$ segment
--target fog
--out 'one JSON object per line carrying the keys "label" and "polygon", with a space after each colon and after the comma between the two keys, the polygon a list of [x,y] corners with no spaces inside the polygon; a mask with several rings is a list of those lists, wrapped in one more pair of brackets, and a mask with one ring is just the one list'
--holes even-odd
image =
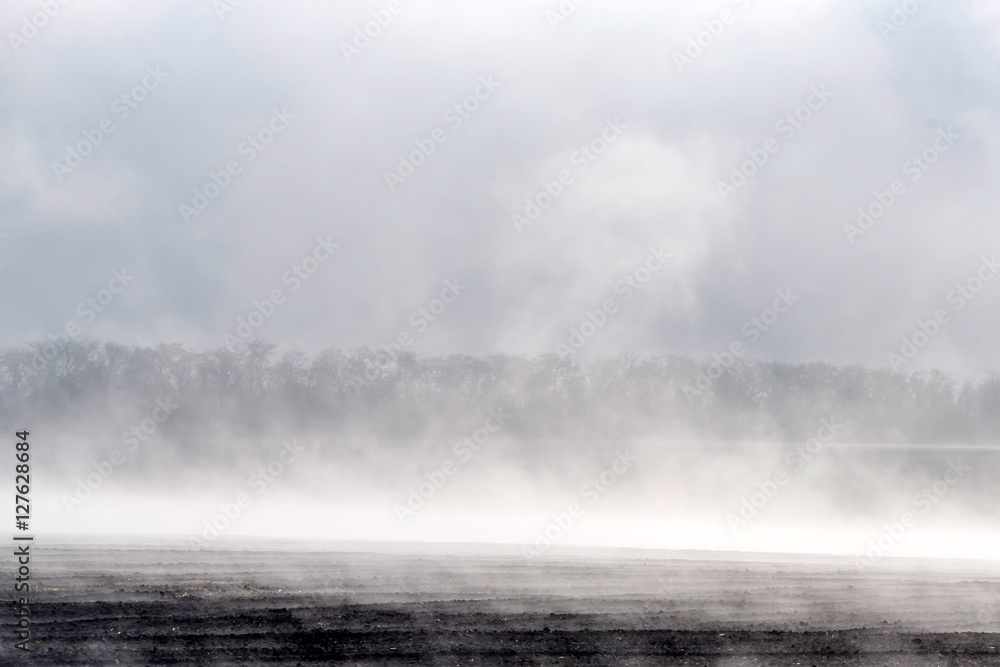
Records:
{"label": "fog", "polygon": [[[572,545],[864,555],[888,532],[879,556],[988,557],[997,544],[995,493],[998,382],[817,364],[799,365],[751,361],[629,356],[579,363],[556,356],[424,357],[366,349],[305,355],[256,340],[236,348],[194,353],[177,345],[143,349],[88,341],[6,350],[2,356],[2,420],[38,424],[32,436],[47,445],[38,452],[40,521],[51,534],[200,535],[202,548],[225,536],[268,536],[297,539],[492,542],[526,545],[529,557]],[[904,514],[912,515],[912,524],[899,529]]]}
{"label": "fog", "polygon": [[1000,391],[996,376],[996,224],[998,14],[988,2],[923,3],[910,14],[883,2],[551,3],[539,1],[401,4],[184,2],[135,4],[104,0],[62,5],[47,19],[33,2],[8,2],[0,15],[8,46],[0,63],[0,270],[2,421],[37,436],[39,528],[56,533],[204,533],[240,496],[247,502],[219,533],[348,539],[509,542],[539,549],[563,544],[866,554],[888,530],[886,555],[982,555],[993,547]]}
{"label": "fog", "polygon": [[3,0],[0,16],[0,446],[0,483],[17,501],[0,536],[16,540],[0,559],[18,579],[0,624],[0,664],[29,651],[30,664],[509,664],[987,664],[999,653],[1000,315],[1000,7],[989,0],[350,0]]}
{"label": "fog", "polygon": [[[140,5],[111,0],[66,5],[41,29],[21,37],[36,2],[15,0],[0,9],[7,47],[0,64],[0,145],[4,147],[0,279],[0,307],[8,316],[0,341],[15,346],[57,335],[72,323],[86,335],[130,345],[184,344],[204,350],[221,346],[276,288],[286,299],[253,333],[290,349],[378,347],[408,332],[418,354],[537,354],[553,352],[610,297],[619,309],[577,354],[583,358],[671,352],[707,358],[742,340],[754,359],[880,366],[942,308],[950,321],[905,367],[981,377],[995,368],[996,284],[974,285],[973,300],[957,295],[996,251],[997,15],[992,3],[976,0],[926,4],[896,27],[891,3],[856,0],[588,3],[560,22],[545,1],[409,2],[355,55],[358,33],[383,7],[368,3],[151,2]],[[751,344],[742,328],[773,304],[775,290],[791,290],[796,306]],[[429,328],[414,327],[409,317],[438,296],[449,279],[468,288]],[[439,128],[447,139],[400,185],[385,178]],[[669,261],[627,299],[616,287],[645,264],[651,246],[670,252]],[[781,146],[734,194],[719,187],[770,140]],[[573,182],[527,227],[512,218],[525,212],[565,170]],[[287,273],[313,255],[318,237],[340,246],[299,284]],[[123,271],[134,279],[102,309],[77,310]],[[106,118],[112,130],[67,174],[69,155]],[[725,11],[736,17],[699,55],[696,38]],[[860,208],[878,211],[879,198],[899,200],[856,236]],[[454,106],[471,97],[474,110],[456,127]],[[211,189],[232,161],[240,169],[220,191]],[[581,151],[604,135],[615,138],[599,155]],[[260,151],[247,141],[265,130],[274,136]],[[926,171],[912,160],[928,151],[935,161]],[[904,195],[891,195],[895,179],[906,187]]]}

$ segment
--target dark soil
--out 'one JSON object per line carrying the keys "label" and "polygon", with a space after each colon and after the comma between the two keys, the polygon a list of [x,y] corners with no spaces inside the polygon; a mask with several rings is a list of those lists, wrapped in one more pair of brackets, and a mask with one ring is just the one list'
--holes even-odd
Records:
{"label": "dark soil", "polygon": [[364,606],[327,606],[318,600],[311,606],[285,598],[253,600],[252,608],[222,597],[214,600],[170,599],[145,603],[45,604],[36,609],[37,636],[29,664],[245,664],[267,662],[292,664],[311,662],[354,664],[500,665],[562,664],[567,665],[744,665],[1000,665],[1000,633],[920,633],[873,629],[835,631],[741,630],[725,629],[679,630],[593,629],[596,620],[589,615],[527,613],[511,616],[479,611],[477,604],[462,601]]}
{"label": "dark soil", "polygon": [[[567,560],[528,564],[514,558],[408,557],[359,553],[237,554],[187,554],[148,550],[119,553],[51,550],[36,565],[41,583],[31,606],[32,637],[30,653],[14,650],[12,613],[0,620],[2,665],[318,664],[459,665],[1000,665],[1000,634],[987,627],[960,630],[962,607],[973,617],[974,598],[997,583],[983,574],[878,572],[862,576],[814,566],[681,562]],[[892,583],[881,589],[871,582],[883,579]]]}

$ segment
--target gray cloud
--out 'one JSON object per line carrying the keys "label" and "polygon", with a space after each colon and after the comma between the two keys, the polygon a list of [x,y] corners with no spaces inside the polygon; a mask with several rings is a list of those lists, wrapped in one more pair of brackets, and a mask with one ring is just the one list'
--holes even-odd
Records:
{"label": "gray cloud", "polygon": [[[665,243],[675,258],[586,345],[584,357],[632,350],[711,355],[742,339],[741,325],[767,308],[779,288],[792,287],[802,300],[750,349],[751,357],[886,365],[886,354],[945,302],[947,293],[1000,247],[995,221],[997,22],[978,2],[927,3],[897,32],[883,39],[877,23],[892,14],[891,2],[753,3],[682,73],[672,56],[729,4],[635,2],[585,5],[553,31],[544,17],[548,2],[410,3],[348,64],[340,48],[381,4],[242,4],[220,21],[209,2],[68,5],[16,53],[7,38],[38,5],[11,2],[0,22],[5,41],[0,68],[0,143],[3,147],[0,264],[5,346],[34,340],[59,330],[80,302],[102,287],[112,270],[127,266],[138,279],[86,333],[128,342],[176,341],[213,348],[323,235],[342,247],[258,332],[264,338],[308,349],[380,344],[409,327],[408,316],[457,276],[470,288],[414,345],[419,352],[549,352],[642,261],[647,245]],[[971,373],[993,370],[998,284],[988,284],[911,365]],[[842,228],[901,174],[901,165],[952,126],[961,139],[867,232],[851,246]],[[238,154],[240,144],[285,106],[296,118],[191,224],[183,225],[177,208]],[[725,203],[716,184],[775,132],[775,121],[795,110],[819,84],[836,95]],[[383,174],[445,122],[442,114],[490,74],[503,84],[393,193]],[[115,131],[61,184],[50,164],[105,116],[115,118]],[[563,169],[573,169],[576,182],[533,224],[518,235],[509,219]],[[620,141],[580,173],[570,157],[615,116],[629,124]],[[147,66],[160,66],[170,76],[125,120],[113,116],[111,103],[141,81]]]}

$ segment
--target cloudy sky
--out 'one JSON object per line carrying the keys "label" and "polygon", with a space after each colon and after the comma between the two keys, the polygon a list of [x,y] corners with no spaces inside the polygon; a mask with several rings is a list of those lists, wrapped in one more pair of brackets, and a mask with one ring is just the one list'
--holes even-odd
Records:
{"label": "cloudy sky", "polygon": [[[741,340],[752,358],[883,365],[929,320],[930,341],[904,369],[937,367],[974,375],[1000,368],[995,342],[1000,288],[991,260],[1000,250],[997,208],[1000,10],[984,0],[929,1],[904,8],[887,1],[765,0],[688,3],[634,0],[559,5],[555,0],[295,2],[73,2],[9,0],[0,11],[0,261],[1,345],[19,345],[79,327],[79,334],[137,344],[180,342],[199,350],[221,346],[243,318],[261,338],[309,350],[380,345],[405,333],[417,353],[552,352],[590,317],[603,323],[576,354],[581,358],[627,351],[712,355]],[[779,290],[793,297],[786,313],[769,313]],[[878,214],[858,227],[859,208]]]}

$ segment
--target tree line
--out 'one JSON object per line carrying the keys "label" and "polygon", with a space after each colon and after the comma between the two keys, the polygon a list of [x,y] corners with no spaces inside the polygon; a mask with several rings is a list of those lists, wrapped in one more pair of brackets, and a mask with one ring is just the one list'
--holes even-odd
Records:
{"label": "tree line", "polygon": [[723,367],[716,362],[666,354],[642,357],[630,354],[582,363],[552,354],[420,357],[405,352],[392,357],[374,349],[327,350],[311,356],[295,350],[281,352],[271,343],[254,339],[233,350],[192,351],[178,344],[140,347],[75,339],[45,353],[45,364],[38,364],[43,344],[0,351],[0,415],[8,424],[35,421],[65,427],[95,419],[120,419],[143,414],[158,399],[174,398],[181,406],[173,421],[174,435],[206,432],[263,435],[281,433],[367,434],[389,439],[465,433],[479,425],[488,408],[502,406],[515,415],[506,427],[509,435],[531,438],[570,436],[608,438],[691,432],[705,438],[801,440],[810,437],[823,417],[848,422],[852,438],[862,442],[988,442],[1000,435],[1000,377],[960,382],[940,372],[906,374],[883,369],[813,363],[792,364],[741,359]]}

